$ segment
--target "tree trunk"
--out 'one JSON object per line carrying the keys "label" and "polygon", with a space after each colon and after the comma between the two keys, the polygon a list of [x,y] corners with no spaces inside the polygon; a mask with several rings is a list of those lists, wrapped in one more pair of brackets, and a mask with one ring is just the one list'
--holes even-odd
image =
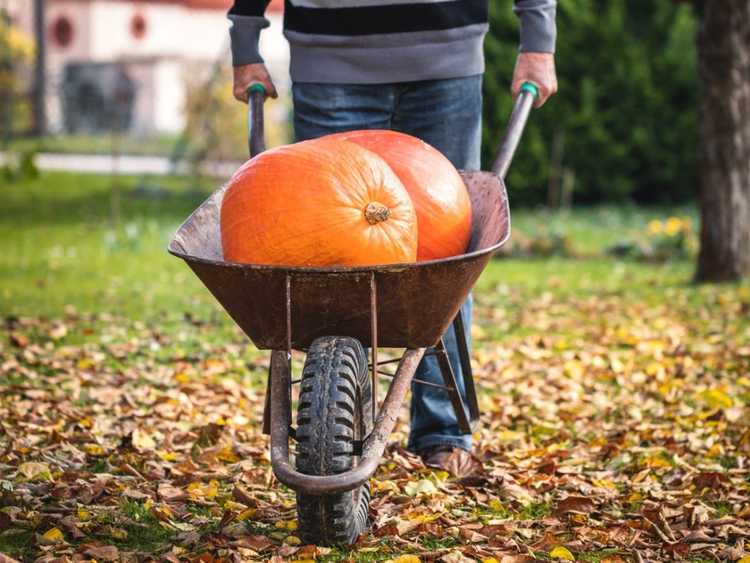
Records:
{"label": "tree trunk", "polygon": [[750,275],[750,0],[706,0],[699,2],[700,22],[698,37],[699,74],[701,80],[699,174],[701,217],[700,250],[696,275],[697,281],[726,281],[737,280]]}
{"label": "tree trunk", "polygon": [[45,0],[35,0],[34,5],[35,52],[35,69],[33,99],[33,127],[35,135],[40,136],[44,135],[46,131],[46,69],[45,10],[46,12]]}

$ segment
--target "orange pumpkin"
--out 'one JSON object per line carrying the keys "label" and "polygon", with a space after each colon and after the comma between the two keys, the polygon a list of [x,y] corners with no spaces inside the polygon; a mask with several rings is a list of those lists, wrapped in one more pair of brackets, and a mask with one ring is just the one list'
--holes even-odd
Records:
{"label": "orange pumpkin", "polygon": [[418,260],[422,261],[449,257],[461,254],[467,250],[471,233],[471,202],[464,182],[451,162],[437,150],[416,137],[393,131],[383,130],[361,130],[330,135],[326,138],[350,141],[376,153],[385,160],[403,183],[409,193],[416,211],[418,223]]}
{"label": "orange pumpkin", "polygon": [[221,211],[221,232],[224,257],[228,261],[257,264],[310,266],[360,266],[412,262],[416,260],[417,238],[417,221],[414,207],[406,190],[395,174],[381,158],[355,144],[340,140],[319,139],[276,148],[260,154],[241,167],[231,179],[224,195]]}

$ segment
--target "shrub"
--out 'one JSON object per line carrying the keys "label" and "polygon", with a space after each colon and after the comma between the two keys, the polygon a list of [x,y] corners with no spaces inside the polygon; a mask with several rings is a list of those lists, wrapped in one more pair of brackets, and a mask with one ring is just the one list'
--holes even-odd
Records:
{"label": "shrub", "polygon": [[[509,176],[508,184],[513,203],[533,204],[546,202],[553,140],[563,138],[562,172],[574,186],[573,196],[577,203],[614,202],[630,199],[645,203],[662,203],[688,200],[694,195],[696,162],[695,157],[697,85],[694,39],[695,21],[690,7],[669,2],[652,2],[645,0],[561,0],[558,9],[558,48],[556,58],[560,88],[559,94],[533,115]],[[486,168],[493,157],[512,105],[508,91],[517,52],[518,23],[506,0],[490,0],[491,30],[485,43],[486,57],[483,155]]]}

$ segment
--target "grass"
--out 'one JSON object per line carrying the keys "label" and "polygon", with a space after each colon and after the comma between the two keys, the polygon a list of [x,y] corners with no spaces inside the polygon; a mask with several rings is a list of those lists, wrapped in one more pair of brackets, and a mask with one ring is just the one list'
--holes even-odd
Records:
{"label": "grass", "polygon": [[137,501],[125,500],[121,507],[122,514],[131,519],[132,523],[125,524],[123,528],[126,533],[118,543],[118,547],[136,549],[148,552],[152,552],[163,549],[164,545],[169,543],[175,533],[167,527],[163,526],[143,504]]}
{"label": "grass", "polygon": [[549,502],[535,502],[525,506],[517,516],[518,519],[523,520],[534,520],[548,516],[552,513],[553,507]]}
{"label": "grass", "polygon": [[190,273],[165,251],[168,240],[181,221],[209,193],[206,185],[194,185],[186,179],[159,179],[158,186],[146,178],[118,178],[122,204],[119,222],[112,210],[112,181],[106,177],[50,173],[32,181],[3,185],[5,204],[0,213],[0,233],[9,249],[0,255],[0,276],[3,281],[2,296],[6,313],[52,315],[61,313],[66,304],[87,311],[107,311],[132,316],[142,316],[148,311],[184,308],[185,299],[178,290],[183,285],[193,281]]}
{"label": "grass", "polygon": [[[104,337],[125,341],[133,330],[134,351],[128,358],[108,353],[98,373],[134,372],[127,381],[132,388],[149,388],[155,395],[203,389],[206,398],[226,382],[228,390],[238,383],[260,393],[265,380],[245,364],[261,359],[247,343],[242,366],[224,344],[245,342],[232,322],[183,263],[166,252],[167,243],[180,223],[216,186],[183,178],[121,177],[115,181],[105,176],[45,173],[38,179],[0,185],[5,203],[0,209],[0,235],[4,243],[0,259],[0,315],[58,319],[69,331],[53,344],[63,350],[88,341],[105,345]],[[605,312],[608,306],[622,307],[616,315],[627,325],[630,304],[638,304],[640,312],[672,307],[674,315],[687,315],[722,306],[748,288],[731,286],[708,289],[690,284],[694,264],[684,259],[660,264],[613,260],[602,253],[612,243],[642,234],[650,220],[673,215],[696,216],[693,209],[676,210],[600,207],[559,213],[537,210],[514,210],[513,227],[528,237],[540,231],[561,233],[587,258],[505,258],[492,261],[476,286],[479,351],[492,341],[497,362],[506,362],[496,341],[530,345],[525,336],[546,337],[566,361],[551,362],[559,381],[568,381],[567,364],[577,357],[566,351],[566,342],[586,338],[594,332],[579,332],[572,307],[585,307],[596,298]],[[116,527],[125,531],[114,543],[123,549],[159,554],[180,535],[162,524],[141,502],[125,500],[115,505],[120,516]],[[564,432],[536,412],[538,397],[526,405],[525,418],[503,421],[503,427],[524,434],[528,445],[543,449],[552,441],[569,449],[585,435],[574,423]],[[555,504],[545,498],[522,507],[505,498],[496,510],[456,505],[463,517],[538,522],[554,512]],[[389,559],[402,545],[383,537],[378,546],[385,551],[358,553],[334,548],[324,561]],[[0,532],[0,553],[27,555],[34,533]],[[33,369],[42,376],[30,383],[37,393],[56,391],[59,359],[51,363],[39,362]],[[213,532],[221,515],[191,502],[185,508],[190,518],[209,521],[201,525],[201,532]],[[227,352],[226,370],[206,383],[200,359]],[[455,548],[462,542],[448,535],[420,537],[421,547],[432,551]],[[182,361],[191,365],[178,384],[155,378],[162,363],[171,367]],[[87,383],[71,403],[83,412],[96,411],[96,399]],[[589,547],[577,555],[580,561],[596,562],[619,553],[612,549],[593,550]],[[89,458],[86,467],[91,474],[120,471],[103,458]],[[269,535],[278,531],[269,523],[246,523],[251,534]],[[10,372],[0,386],[21,387],[24,376]],[[50,322],[26,324],[24,329],[34,340],[33,330],[49,330]],[[508,393],[522,401],[530,389],[508,386]],[[708,499],[719,514],[730,514],[731,505]],[[640,500],[626,506],[628,513],[640,510]],[[119,193],[119,212],[113,212],[113,193]],[[718,460],[728,467],[735,464],[731,457]],[[46,349],[51,349],[50,337],[41,339]],[[750,319],[737,321],[747,331]],[[621,382],[611,381],[612,394]],[[79,363],[76,374],[87,372]],[[742,298],[750,303],[750,290]],[[654,324],[665,320],[655,315]]]}
{"label": "grass", "polygon": [[15,151],[47,152],[73,154],[112,154],[115,143],[120,154],[152,156],[172,156],[180,136],[173,134],[165,134],[143,137],[128,135],[115,138],[105,134],[98,135],[84,134],[65,134],[63,135],[52,135],[41,138],[16,139],[11,142],[8,148]]}
{"label": "grass", "polygon": [[[178,226],[215,186],[182,178],[118,177],[117,182],[121,203],[119,222],[113,212],[112,179],[100,176],[46,173],[37,179],[1,185],[5,202],[0,212],[0,233],[6,250],[0,255],[0,312],[5,314],[59,316],[71,307],[80,312],[108,312],[133,318],[156,319],[166,324],[176,323],[187,312],[193,317],[224,316],[185,265],[165,252],[167,243]],[[545,290],[560,294],[584,294],[588,291],[623,292],[658,297],[666,289],[682,286],[690,280],[692,265],[686,262],[651,265],[597,258],[585,259],[502,259],[491,264],[477,286],[479,294],[500,293],[514,287],[533,293]],[[528,235],[543,229],[565,230],[573,245],[589,251],[600,250],[613,241],[641,231],[651,218],[666,216],[659,210],[644,211],[633,208],[601,207],[554,214],[544,211],[520,210],[513,214],[514,228]]]}
{"label": "grass", "polygon": [[577,208],[570,210],[549,210],[545,208],[531,211],[525,210],[513,214],[512,219],[513,228],[519,230],[527,236],[534,236],[541,233],[566,236],[573,243],[576,250],[586,254],[595,254],[636,234],[642,234],[646,225],[652,220],[659,220],[672,216],[688,218],[694,226],[698,224],[697,209],[689,206],[674,207],[667,209],[660,207],[645,208],[634,205],[622,205],[620,206],[596,206],[583,209]]}
{"label": "grass", "polygon": [[25,553],[34,540],[34,531],[27,531],[9,530],[4,532],[0,533],[0,554],[7,554],[11,556],[18,556]]}

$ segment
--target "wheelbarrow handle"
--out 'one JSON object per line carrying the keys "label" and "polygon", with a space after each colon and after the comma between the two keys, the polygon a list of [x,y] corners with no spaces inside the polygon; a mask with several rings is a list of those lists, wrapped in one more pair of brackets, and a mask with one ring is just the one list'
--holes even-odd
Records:
{"label": "wheelbarrow handle", "polygon": [[[523,84],[510,118],[509,123],[501,143],[491,170],[502,179],[504,180],[519,143],[535,100],[539,95],[538,88],[533,84],[529,82]],[[263,105],[267,94],[263,84],[255,82],[248,87],[248,143],[249,153],[252,158],[265,150]]]}
{"label": "wheelbarrow handle", "polygon": [[516,100],[509,122],[492,166],[492,171],[504,181],[520,141],[535,100],[539,95],[538,87],[531,82],[527,82],[522,85],[519,95]]}
{"label": "wheelbarrow handle", "polygon": [[247,90],[248,96],[248,146],[250,157],[254,157],[265,150],[263,105],[267,94],[265,87],[260,83],[257,82],[250,85]]}

